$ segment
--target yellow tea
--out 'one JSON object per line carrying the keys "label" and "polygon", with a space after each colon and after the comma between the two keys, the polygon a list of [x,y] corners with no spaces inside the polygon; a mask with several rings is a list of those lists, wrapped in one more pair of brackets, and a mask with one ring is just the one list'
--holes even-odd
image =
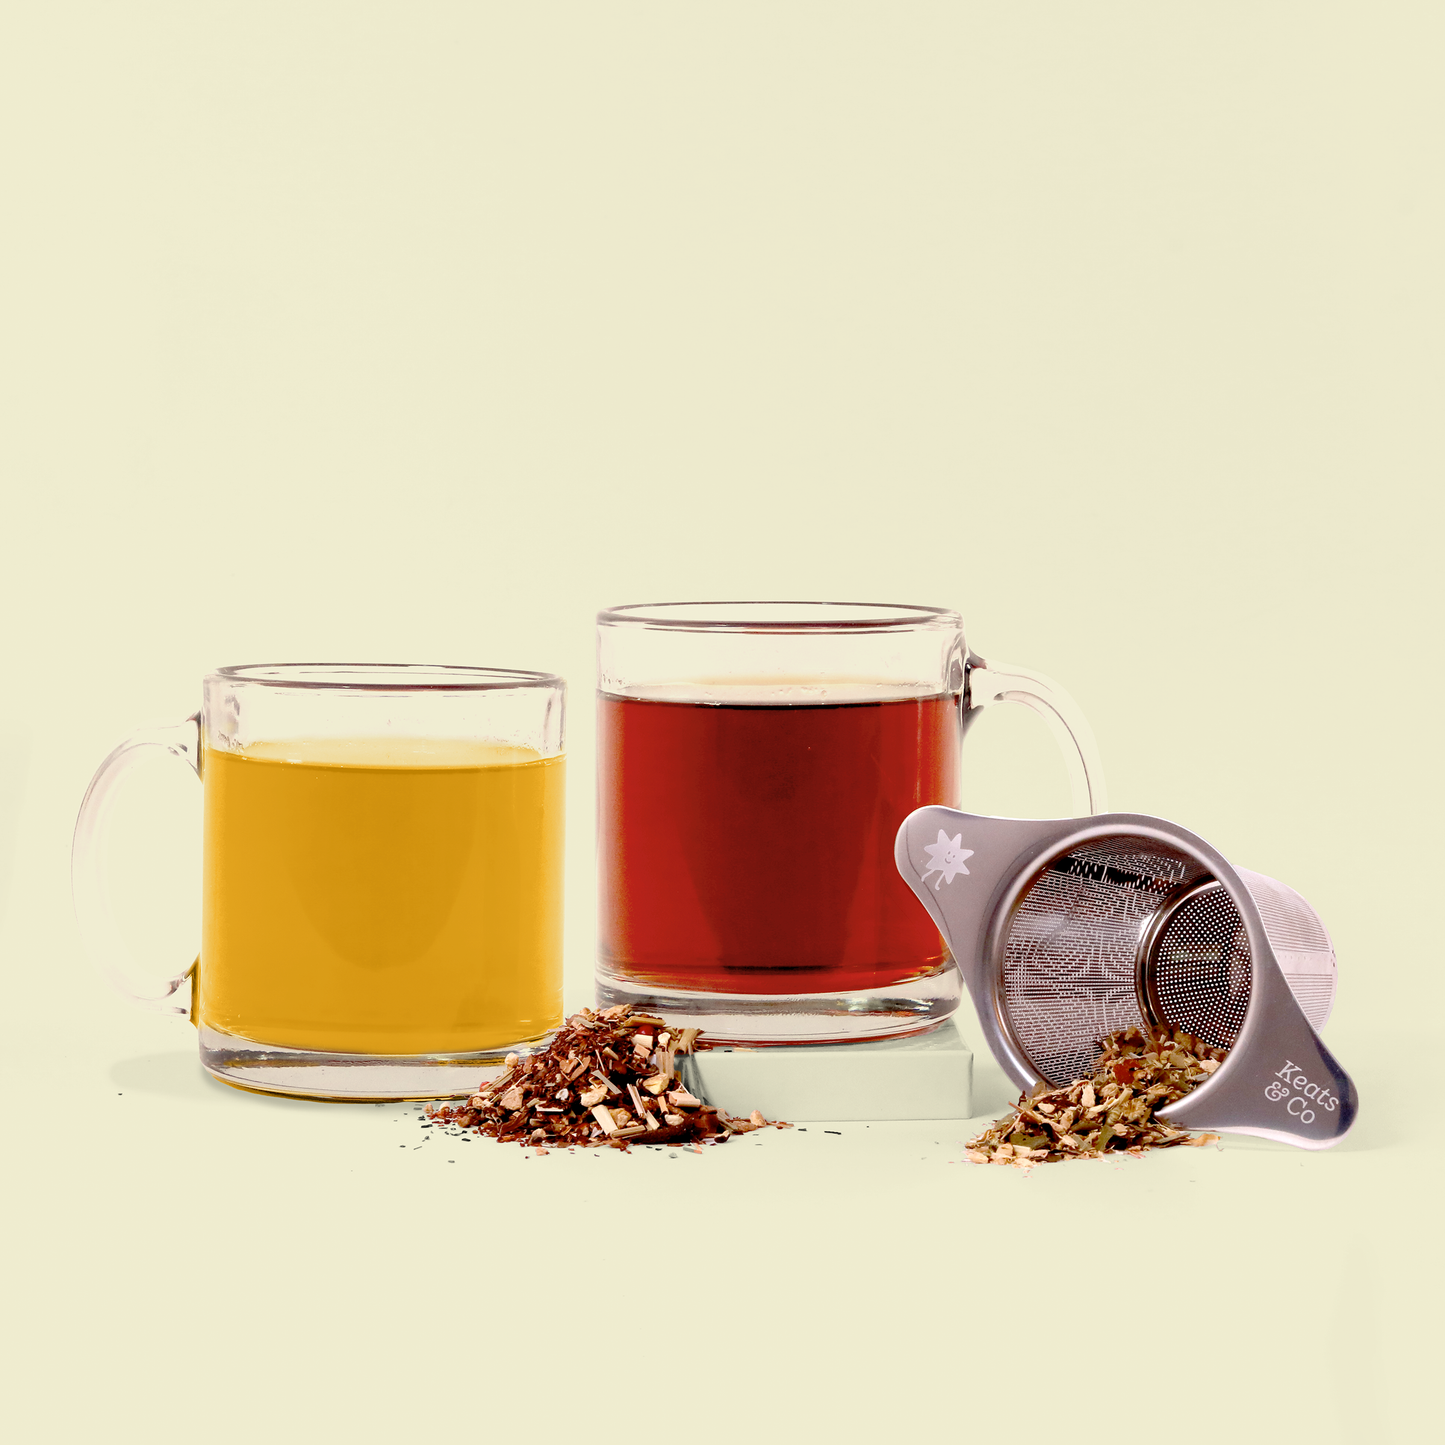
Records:
{"label": "yellow tea", "polygon": [[310,1050],[378,1054],[414,1054],[480,1050],[537,1036],[560,1023],[564,759],[505,744],[429,739],[268,740],[244,751],[204,750],[204,930],[198,977],[200,1022],[255,1042]]}

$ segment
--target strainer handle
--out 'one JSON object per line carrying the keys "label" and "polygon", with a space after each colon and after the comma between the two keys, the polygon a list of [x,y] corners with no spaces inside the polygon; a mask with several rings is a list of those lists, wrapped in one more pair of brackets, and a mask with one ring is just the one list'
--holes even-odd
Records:
{"label": "strainer handle", "polygon": [[964,731],[983,708],[999,702],[1016,702],[1032,708],[1045,719],[1063,751],[1068,768],[1075,814],[1083,817],[1108,811],[1103,771],[1093,733],[1078,706],[1060,686],[1035,671],[1004,664],[993,664],[970,652],[966,663],[961,718]]}

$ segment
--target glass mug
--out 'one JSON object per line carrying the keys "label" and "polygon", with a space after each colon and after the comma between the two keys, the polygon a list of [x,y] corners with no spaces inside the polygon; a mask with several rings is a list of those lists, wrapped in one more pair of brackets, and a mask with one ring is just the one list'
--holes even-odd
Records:
{"label": "glass mug", "polygon": [[[138,733],[107,757],[89,787],[77,821],[72,858],[74,905],[88,950],[125,994],[144,1005],[189,1016],[198,1027],[202,1065],[223,1082],[265,1092],[348,1100],[451,1097],[469,1092],[485,1069],[559,1025],[561,1018],[565,682],[552,674],[469,667],[299,664],[225,667],[205,679],[201,712],[179,726]],[[204,785],[202,947],[193,967],[156,988],[138,987],[109,908],[99,836],[114,788],[128,768],[159,747],[187,761]]]}
{"label": "glass mug", "polygon": [[1102,774],[1091,732],[1072,700],[1037,673],[987,663],[967,649],[959,613],[938,608],[828,603],[745,602],[622,606],[598,614],[599,1004],[631,1003],[738,1043],[836,1042],[896,1036],[933,1028],[955,1012],[961,979],[936,928],[895,869],[896,829],[911,811],[932,802],[959,808],[959,742],[981,708],[1003,700],[1033,706],[1050,723],[1067,757],[1078,812],[1105,811]]}

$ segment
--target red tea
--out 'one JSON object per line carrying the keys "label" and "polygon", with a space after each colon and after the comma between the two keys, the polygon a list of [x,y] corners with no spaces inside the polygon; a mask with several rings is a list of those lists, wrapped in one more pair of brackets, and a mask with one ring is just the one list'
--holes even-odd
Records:
{"label": "red tea", "polygon": [[927,973],[947,957],[940,935],[896,870],[893,852],[896,829],[911,810],[928,804],[958,805],[960,736],[958,695],[876,698],[870,700],[790,704],[681,701],[599,695],[599,777],[600,961],[611,972],[659,987],[730,993],[790,994],[871,989]]}

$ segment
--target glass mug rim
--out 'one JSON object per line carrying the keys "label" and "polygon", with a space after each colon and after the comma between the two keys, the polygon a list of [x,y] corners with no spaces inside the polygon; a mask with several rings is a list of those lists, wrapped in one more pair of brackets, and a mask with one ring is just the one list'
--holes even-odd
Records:
{"label": "glass mug rim", "polygon": [[481,692],[534,688],[538,689],[565,688],[565,680],[558,674],[523,670],[462,665],[400,663],[324,663],[308,662],[234,665],[218,668],[209,676],[230,682],[262,687],[313,690],[381,692]]}
{"label": "glass mug rim", "polygon": [[779,600],[771,601],[704,601],[618,605],[597,613],[598,627],[625,627],[661,631],[760,633],[868,633],[929,630],[961,631],[962,615],[954,610],[923,605]]}

